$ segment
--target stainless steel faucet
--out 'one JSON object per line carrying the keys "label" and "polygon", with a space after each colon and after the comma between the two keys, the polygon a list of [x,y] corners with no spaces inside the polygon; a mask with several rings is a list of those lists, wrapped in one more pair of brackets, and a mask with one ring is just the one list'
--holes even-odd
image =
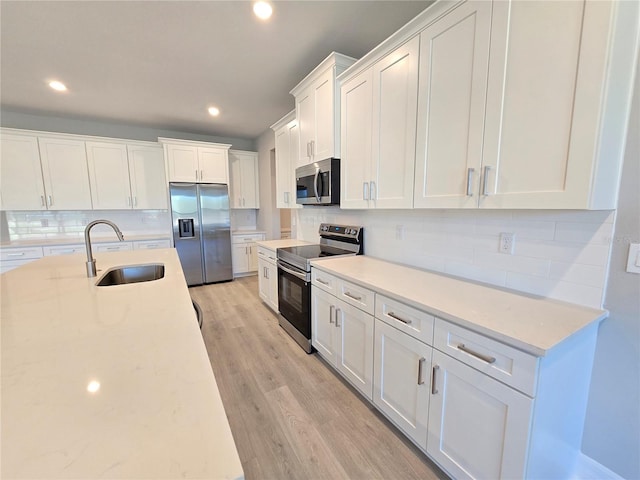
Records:
{"label": "stainless steel faucet", "polygon": [[120,241],[124,241],[123,235],[119,228],[112,222],[107,220],[96,220],[89,223],[85,229],[84,235],[85,239],[85,244],[87,255],[87,260],[86,264],[87,272],[87,276],[90,278],[96,276],[96,262],[92,255],[92,248],[90,238],[90,231],[95,225],[100,224],[105,224],[111,226],[114,230],[118,237]]}

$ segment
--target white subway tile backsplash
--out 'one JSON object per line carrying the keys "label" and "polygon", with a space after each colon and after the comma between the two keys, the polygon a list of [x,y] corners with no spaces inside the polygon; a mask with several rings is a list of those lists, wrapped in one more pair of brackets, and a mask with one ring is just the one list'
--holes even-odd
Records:
{"label": "white subway tile backsplash", "polygon": [[[368,255],[419,268],[428,269],[539,295],[600,308],[604,289],[615,215],[613,211],[568,211],[444,210],[388,210],[344,211],[334,207],[295,210],[299,227],[299,238],[310,241],[318,241],[317,229],[320,221],[361,225],[365,227],[365,251]],[[502,231],[515,233],[515,247],[513,256],[498,253],[499,235]],[[404,229],[404,240],[396,240],[396,228],[400,224]]]}

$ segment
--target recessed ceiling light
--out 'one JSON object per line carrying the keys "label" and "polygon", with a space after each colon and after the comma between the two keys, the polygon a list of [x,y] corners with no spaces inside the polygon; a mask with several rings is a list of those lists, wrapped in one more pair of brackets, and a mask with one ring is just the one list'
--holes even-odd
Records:
{"label": "recessed ceiling light", "polygon": [[208,109],[208,113],[212,116],[218,116],[220,112],[220,111],[218,108],[214,107],[209,107]]}
{"label": "recessed ceiling light", "polygon": [[67,88],[62,82],[58,81],[51,81],[50,83],[49,81],[49,86],[53,89],[57,91],[65,91],[68,89]]}
{"label": "recessed ceiling light", "polygon": [[270,4],[265,1],[258,1],[253,5],[253,10],[256,16],[263,20],[269,19],[272,14],[272,8]]}

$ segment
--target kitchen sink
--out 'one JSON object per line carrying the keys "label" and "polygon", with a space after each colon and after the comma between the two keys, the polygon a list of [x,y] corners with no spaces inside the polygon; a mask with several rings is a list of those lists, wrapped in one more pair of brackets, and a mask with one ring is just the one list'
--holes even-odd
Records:
{"label": "kitchen sink", "polygon": [[134,265],[112,268],[105,273],[96,284],[98,286],[109,286],[145,282],[157,280],[164,277],[165,268],[163,264],[148,264],[144,265]]}

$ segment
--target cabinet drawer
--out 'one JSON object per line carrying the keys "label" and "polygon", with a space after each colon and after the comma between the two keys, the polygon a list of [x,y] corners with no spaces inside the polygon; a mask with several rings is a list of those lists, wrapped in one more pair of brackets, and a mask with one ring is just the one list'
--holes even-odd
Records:
{"label": "cabinet drawer", "polygon": [[0,260],[4,261],[11,260],[20,260],[35,259],[43,257],[43,251],[42,247],[13,247],[11,248],[4,248],[0,249]]}
{"label": "cabinet drawer", "polygon": [[85,244],[73,244],[71,245],[64,245],[47,247],[43,247],[44,256],[63,255],[79,253],[86,253]]}
{"label": "cabinet drawer", "polygon": [[349,282],[345,280],[339,279],[338,284],[337,297],[350,304],[372,315],[374,314],[374,292],[368,289]]}
{"label": "cabinet drawer", "polygon": [[0,274],[5,273],[21,266],[37,260],[37,258],[33,258],[29,259],[11,260],[4,261],[4,260],[0,262]]}
{"label": "cabinet drawer", "polygon": [[433,345],[433,334],[435,318],[429,314],[377,293],[375,303],[375,316],[379,319],[392,326],[429,345]]}
{"label": "cabinet drawer", "polygon": [[127,251],[132,250],[132,246],[131,242],[112,242],[110,243],[96,244],[93,248],[94,251],[99,253],[104,252],[108,252]]}
{"label": "cabinet drawer", "polygon": [[258,241],[265,241],[264,234],[232,234],[232,243],[254,243]]}
{"label": "cabinet drawer", "polygon": [[170,239],[159,239],[161,240],[147,241],[139,241],[133,242],[133,250],[144,249],[171,248]]}
{"label": "cabinet drawer", "polygon": [[438,318],[436,318],[434,332],[434,347],[441,351],[482,372],[532,397],[535,396],[538,361],[537,357],[526,353],[497,341]]}
{"label": "cabinet drawer", "polygon": [[268,262],[275,265],[277,260],[276,252],[266,247],[260,246],[258,246],[258,257],[259,259],[263,259]]}
{"label": "cabinet drawer", "polygon": [[338,278],[321,270],[315,269],[317,268],[312,268],[311,279],[312,277],[312,284],[336,296],[337,296],[338,289],[337,288],[339,280]]}

